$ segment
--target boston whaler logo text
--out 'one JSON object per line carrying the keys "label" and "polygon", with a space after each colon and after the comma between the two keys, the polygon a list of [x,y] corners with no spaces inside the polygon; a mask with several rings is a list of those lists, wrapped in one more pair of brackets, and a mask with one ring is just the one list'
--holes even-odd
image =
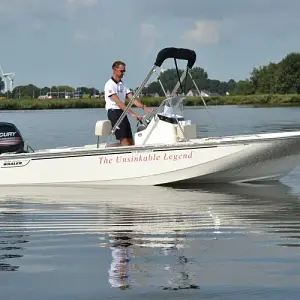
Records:
{"label": "boston whaler logo text", "polygon": [[134,154],[128,155],[117,155],[112,157],[110,156],[103,156],[99,157],[99,163],[102,164],[123,163],[148,163],[160,161],[173,161],[188,160],[193,158],[193,151],[177,154],[164,153],[160,154],[159,152],[153,153]]}
{"label": "boston whaler logo text", "polygon": [[1,162],[0,163],[0,167],[3,168],[7,168],[22,167],[26,166],[29,162],[31,160],[25,159],[27,160],[9,160]]}
{"label": "boston whaler logo text", "polygon": [[4,162],[3,165],[4,166],[18,166],[23,164],[23,162],[21,161],[6,161],[8,162]]}

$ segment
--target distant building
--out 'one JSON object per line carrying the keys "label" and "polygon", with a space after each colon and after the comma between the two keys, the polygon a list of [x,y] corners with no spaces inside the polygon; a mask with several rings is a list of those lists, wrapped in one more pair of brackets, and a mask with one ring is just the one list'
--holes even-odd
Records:
{"label": "distant building", "polygon": [[47,92],[46,95],[41,95],[37,98],[40,99],[66,99],[77,98],[82,98],[82,92],[78,91],[74,91],[76,92]]}
{"label": "distant building", "polygon": [[[220,94],[212,92],[211,92],[204,90],[202,91],[201,89],[200,94],[203,97],[207,97],[220,96]],[[198,91],[196,89],[192,89],[188,91],[186,95],[189,97],[192,97],[199,96]]]}

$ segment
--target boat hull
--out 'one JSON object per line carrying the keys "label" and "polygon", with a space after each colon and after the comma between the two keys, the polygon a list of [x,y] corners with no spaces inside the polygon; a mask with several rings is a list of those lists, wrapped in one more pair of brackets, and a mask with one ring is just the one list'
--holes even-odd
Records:
{"label": "boat hull", "polygon": [[201,139],[175,145],[151,147],[123,147],[91,149],[68,149],[53,151],[38,152],[20,155],[2,156],[0,160],[0,185],[26,185],[30,184],[73,185],[161,185],[177,183],[189,183],[247,182],[265,180],[277,180],[284,176],[294,169],[300,163],[300,133],[285,135],[268,135],[222,138]]}

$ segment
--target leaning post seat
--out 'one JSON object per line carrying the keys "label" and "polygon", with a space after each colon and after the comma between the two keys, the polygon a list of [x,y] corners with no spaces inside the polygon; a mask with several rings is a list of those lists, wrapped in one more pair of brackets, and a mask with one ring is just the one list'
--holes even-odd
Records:
{"label": "leaning post seat", "polygon": [[109,136],[111,133],[112,129],[112,125],[110,120],[100,120],[96,122],[95,129],[95,135],[99,137],[100,136]]}
{"label": "leaning post seat", "polygon": [[95,134],[97,137],[97,148],[99,147],[100,141],[100,137],[108,137],[111,135],[112,131],[112,124],[110,120],[100,120],[96,122],[95,127]]}

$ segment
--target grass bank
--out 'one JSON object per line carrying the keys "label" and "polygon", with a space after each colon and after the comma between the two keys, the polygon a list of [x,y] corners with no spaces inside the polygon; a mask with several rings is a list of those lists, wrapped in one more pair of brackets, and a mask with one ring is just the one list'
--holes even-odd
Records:
{"label": "grass bank", "polygon": [[[204,98],[208,105],[241,105],[262,106],[293,106],[300,105],[300,94],[288,94],[284,95],[274,94],[265,94],[261,95],[244,95],[232,96],[214,97]],[[186,105],[193,105],[193,99],[187,99]],[[201,98],[197,98],[196,100],[201,106],[200,102],[202,102]]]}
{"label": "grass bank", "polygon": [[[2,99],[0,102],[0,110],[32,110],[55,109],[90,108],[104,108],[105,104],[104,99],[53,99],[49,100],[39,99]],[[204,98],[207,105],[241,105],[264,106],[293,106],[300,105],[300,95],[296,94],[289,95],[255,95],[211,97],[206,97]],[[187,97],[183,103],[187,106],[202,106],[203,104],[201,97]],[[149,106],[158,106],[164,98],[156,98],[143,98],[143,103]]]}

